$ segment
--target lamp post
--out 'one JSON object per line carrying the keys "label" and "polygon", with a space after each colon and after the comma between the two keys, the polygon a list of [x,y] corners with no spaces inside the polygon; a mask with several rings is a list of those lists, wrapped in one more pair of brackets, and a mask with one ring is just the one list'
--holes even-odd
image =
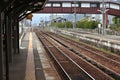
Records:
{"label": "lamp post", "polygon": [[102,2],[102,20],[103,18],[102,22],[103,20],[102,24],[103,23],[102,27],[103,31],[102,30],[103,35],[105,35],[106,23],[106,11],[105,4],[104,0]]}

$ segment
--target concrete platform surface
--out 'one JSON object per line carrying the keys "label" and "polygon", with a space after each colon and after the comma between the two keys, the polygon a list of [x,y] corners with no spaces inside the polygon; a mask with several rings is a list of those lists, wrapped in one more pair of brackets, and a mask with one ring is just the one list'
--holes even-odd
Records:
{"label": "concrete platform surface", "polygon": [[16,55],[14,55],[13,59],[13,63],[10,64],[9,73],[9,80],[61,80],[61,79],[58,74],[53,65],[52,62],[48,56],[45,50],[44,49],[43,45],[41,43],[34,32],[26,32],[21,41],[20,49],[20,53]]}

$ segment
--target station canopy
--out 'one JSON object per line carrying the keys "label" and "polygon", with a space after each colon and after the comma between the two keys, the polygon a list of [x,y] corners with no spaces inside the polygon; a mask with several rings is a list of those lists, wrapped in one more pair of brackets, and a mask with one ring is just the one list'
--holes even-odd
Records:
{"label": "station canopy", "polygon": [[7,13],[12,13],[13,12],[14,13],[21,19],[30,14],[36,11],[43,9],[43,8],[45,5],[45,3],[49,0],[0,0],[0,11],[2,12],[3,11]]}

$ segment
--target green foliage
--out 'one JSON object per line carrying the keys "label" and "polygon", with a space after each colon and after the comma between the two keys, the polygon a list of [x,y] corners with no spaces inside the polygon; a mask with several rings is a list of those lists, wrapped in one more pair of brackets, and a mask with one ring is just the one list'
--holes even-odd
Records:
{"label": "green foliage", "polygon": [[54,26],[57,25],[53,22],[52,21],[51,26]]}
{"label": "green foliage", "polygon": [[[89,29],[93,29],[97,28],[97,27],[99,23],[98,21],[94,21],[86,19],[79,21],[76,23],[77,27],[78,28]],[[57,26],[59,28],[65,28],[65,24],[66,24],[66,28],[72,28],[73,26],[72,22],[68,21],[64,22],[62,22],[52,23],[52,26]]]}
{"label": "green foliage", "polygon": [[115,31],[120,32],[120,24],[112,24],[111,26],[110,24],[110,29]]}
{"label": "green foliage", "polygon": [[64,28],[65,24],[61,22],[58,22],[57,25],[58,28]]}
{"label": "green foliage", "polygon": [[116,20],[115,16],[112,20],[114,23],[115,24],[120,24],[120,18],[117,18]]}
{"label": "green foliage", "polygon": [[68,21],[67,23],[66,21],[66,27],[68,28],[72,28],[73,27],[72,22]]}
{"label": "green foliage", "polygon": [[[117,18],[117,19],[114,17],[112,20],[113,20],[114,24],[110,25],[110,29],[115,31],[120,32],[120,18]],[[115,20],[116,19],[116,20]]]}
{"label": "green foliage", "polygon": [[66,28],[72,28],[73,24],[72,26],[72,22],[68,21],[64,22],[62,22],[52,23],[52,26],[57,26],[59,28],[65,28],[65,24],[66,24]]}
{"label": "green foliage", "polygon": [[85,19],[77,22],[77,26],[78,28],[89,29],[93,29],[97,28],[97,27],[99,23],[98,21],[94,21]]}

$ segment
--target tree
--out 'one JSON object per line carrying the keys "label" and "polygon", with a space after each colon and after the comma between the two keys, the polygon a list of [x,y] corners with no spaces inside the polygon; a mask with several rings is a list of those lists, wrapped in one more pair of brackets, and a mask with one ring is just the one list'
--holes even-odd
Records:
{"label": "tree", "polygon": [[72,28],[73,27],[72,22],[68,21],[66,23],[66,27],[68,28]]}
{"label": "tree", "polygon": [[113,24],[120,24],[120,18],[118,18],[115,17],[111,20],[115,23]]}
{"label": "tree", "polygon": [[98,21],[94,21],[85,19],[82,20],[77,22],[77,28],[90,29],[94,29],[98,27],[96,26],[100,23]]}

